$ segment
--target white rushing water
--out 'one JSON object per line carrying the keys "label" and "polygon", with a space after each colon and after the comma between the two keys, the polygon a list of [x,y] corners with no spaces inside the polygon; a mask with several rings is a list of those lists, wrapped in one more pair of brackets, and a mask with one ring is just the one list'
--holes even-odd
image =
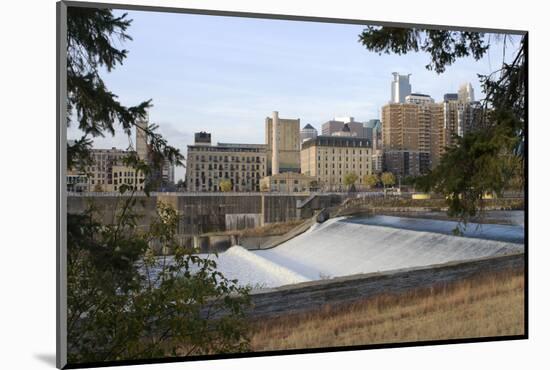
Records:
{"label": "white rushing water", "polygon": [[[217,255],[217,269],[226,277],[230,279],[236,279],[243,285],[250,285],[255,288],[268,287],[272,287],[309,281],[310,279],[302,275],[298,271],[294,271],[280,264],[275,263],[270,260],[265,258],[258,254],[239,246],[234,246],[224,252]],[[210,258],[216,258],[211,255]]]}
{"label": "white rushing water", "polygon": [[[337,218],[313,226],[306,232],[274,248],[267,250],[249,251],[239,246],[235,246],[220,254],[217,259],[219,270],[229,279],[238,279],[242,285],[250,284],[254,287],[273,287],[301,282],[362,273],[368,273],[423,266],[511,253],[523,250],[523,244],[509,241],[519,239],[517,226],[491,225],[489,236],[494,239],[501,233],[503,240],[489,240],[472,237],[462,237],[449,235],[450,225],[457,225],[453,222],[439,221],[434,224],[433,220],[405,219],[385,216],[385,219],[353,219]],[[399,226],[407,225],[405,229]]]}

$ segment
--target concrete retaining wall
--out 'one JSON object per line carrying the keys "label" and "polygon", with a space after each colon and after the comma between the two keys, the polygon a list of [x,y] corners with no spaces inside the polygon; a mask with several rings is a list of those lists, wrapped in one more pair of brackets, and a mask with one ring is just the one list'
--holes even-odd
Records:
{"label": "concrete retaining wall", "polygon": [[225,214],[225,230],[240,230],[250,228],[256,228],[262,226],[262,215],[259,213],[248,213],[244,214]]}
{"label": "concrete retaining wall", "polygon": [[278,195],[263,195],[261,201],[261,213],[263,216],[263,224],[290,221],[304,217],[297,211],[297,202],[302,201],[308,197],[304,195],[288,195],[284,196]]}
{"label": "concrete retaining wall", "polygon": [[348,303],[385,293],[400,293],[413,289],[454,282],[481,273],[495,272],[510,269],[524,268],[524,253],[461,262],[457,262],[412,269],[405,269],[381,273],[365,274],[304,283],[259,291],[251,294],[253,306],[248,313],[251,317],[274,316],[296,312],[302,312],[323,307],[328,304],[335,304]]}
{"label": "concrete retaining wall", "polygon": [[232,229],[240,229],[243,223],[251,224],[255,227],[269,223],[290,221],[297,219],[299,215],[296,209],[296,201],[306,199],[306,195],[298,194],[294,195],[262,194],[234,194],[228,195],[220,194],[188,195],[182,194],[157,195],[158,199],[173,206],[182,217],[178,229],[179,234],[195,235]]}
{"label": "concrete retaining wall", "polygon": [[[82,213],[92,205],[98,210],[99,221],[106,224],[110,224],[114,223],[117,210],[119,211],[124,205],[125,200],[130,199],[126,196],[101,196],[97,197],[87,196],[69,196],[67,203],[67,212],[73,214],[78,214]],[[156,215],[157,197],[153,196],[149,197],[142,195],[137,195],[133,198],[137,200],[132,210],[143,216],[138,221],[138,226],[143,227],[148,227],[151,221]]]}
{"label": "concrete retaining wall", "polygon": [[[135,209],[145,217],[139,222],[147,226],[155,215],[157,201],[170,205],[182,216],[178,228],[178,235],[197,235],[245,227],[257,227],[268,223],[283,222],[304,218],[296,208],[297,202],[307,198],[306,194],[263,194],[259,193],[251,194],[203,194],[170,193],[166,194],[158,193],[150,197],[140,195],[134,196],[138,201]],[[114,212],[126,197],[110,196],[78,195],[80,196],[68,196],[68,213],[81,213],[87,208],[88,204],[93,203],[104,211],[103,222],[112,223]]]}

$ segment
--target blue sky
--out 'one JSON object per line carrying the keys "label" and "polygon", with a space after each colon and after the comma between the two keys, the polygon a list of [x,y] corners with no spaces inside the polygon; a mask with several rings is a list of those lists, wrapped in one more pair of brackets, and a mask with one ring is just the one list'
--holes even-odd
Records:
{"label": "blue sky", "polygon": [[[379,117],[381,107],[389,100],[392,72],[411,73],[412,91],[429,94],[437,101],[442,100],[443,94],[456,91],[461,83],[472,82],[477,99],[482,98],[477,74],[487,74],[499,67],[503,59],[501,42],[492,37],[494,45],[483,60],[461,59],[440,75],[425,69],[429,57],[422,53],[413,53],[402,56],[377,54],[367,51],[357,40],[364,26],[320,23],[132,11],[127,15],[134,21],[128,31],[134,40],[120,45],[130,51],[124,64],[110,73],[102,73],[106,84],[119,98],[123,104],[132,105],[151,98],[154,106],[150,112],[150,121],[158,124],[170,144],[180,148],[185,156],[187,145],[192,144],[194,132],[205,130],[212,133],[213,142],[264,143],[264,119],[276,109],[282,118],[300,118],[303,127],[307,122],[319,129],[322,123],[336,116],[352,116],[361,121]],[[115,137],[96,138],[93,145],[99,148],[127,148],[129,139],[118,131]],[[80,133],[72,127],[68,130],[68,138],[80,137]],[[184,177],[185,169],[176,168],[176,179]],[[507,49],[507,55],[512,55],[515,47]]]}

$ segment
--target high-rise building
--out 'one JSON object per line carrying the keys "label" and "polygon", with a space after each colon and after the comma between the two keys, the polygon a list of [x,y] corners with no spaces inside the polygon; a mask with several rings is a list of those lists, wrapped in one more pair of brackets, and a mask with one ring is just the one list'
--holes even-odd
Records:
{"label": "high-rise building", "polygon": [[300,132],[300,139],[301,143],[302,143],[307,140],[315,138],[319,135],[316,129],[310,124],[306,124],[306,126],[304,126]]}
{"label": "high-rise building", "polygon": [[405,103],[406,96],[410,95],[412,89],[411,85],[409,81],[411,74],[401,75],[397,72],[392,73],[394,79],[391,84],[391,98],[390,103]]}
{"label": "high-rise building", "polygon": [[367,133],[367,137],[372,144],[372,173],[379,173],[383,171],[383,158],[382,135],[382,127],[380,119],[372,119],[365,123],[365,129]]}
{"label": "high-rise building", "polygon": [[174,184],[175,182],[175,167],[169,160],[165,159],[164,162],[162,169],[162,177],[163,181],[170,184]]}
{"label": "high-rise building", "polygon": [[474,102],[475,101],[474,92],[472,85],[469,83],[465,83],[460,86],[458,92],[458,100],[464,103]]}
{"label": "high-rise building", "polygon": [[399,176],[416,176],[427,172],[431,167],[432,133],[437,130],[436,112],[438,108],[438,104],[388,104],[382,108],[382,137],[384,152],[385,169]]}
{"label": "high-rise building", "polygon": [[[362,122],[354,121],[353,117],[347,117],[351,119],[351,121],[347,122],[342,121],[335,118],[322,124],[322,136],[331,136],[338,132],[342,132],[343,128],[346,123],[349,128],[352,136],[360,138],[366,138],[366,131],[364,126]],[[346,117],[340,117],[340,119],[345,119]]]}
{"label": "high-rise building", "polygon": [[[428,95],[415,93],[407,95],[404,103],[390,103],[382,108],[382,146],[384,150],[384,168],[400,176],[416,176],[436,167],[447,148],[451,147],[456,144],[456,138],[475,128],[477,117],[481,109],[479,103],[474,100],[474,91],[470,83],[461,85],[458,93],[446,93],[442,103],[437,103]],[[396,98],[398,88],[399,76],[394,74],[395,79],[391,95]]]}
{"label": "high-rise building", "polygon": [[204,133],[198,133],[201,135],[195,135],[195,145],[189,145],[187,152],[186,182],[188,191],[205,192],[216,192],[221,191],[220,184],[223,180],[230,180],[232,187],[232,191],[240,192],[245,191],[259,191],[260,179],[266,175],[267,160],[266,155],[266,145],[260,144],[249,144],[219,143],[215,146],[205,142],[210,139],[210,134]]}
{"label": "high-rise building", "polygon": [[350,128],[348,123],[344,123],[344,124],[341,131],[334,132],[332,135],[333,136],[346,137],[357,137],[357,135],[354,131],[353,133]]}
{"label": "high-rise building", "polygon": [[458,100],[458,94],[456,93],[446,93],[448,94],[444,94],[443,101],[449,101]]}
{"label": "high-rise building", "polygon": [[153,172],[148,179],[154,187],[155,190],[160,192],[169,191],[175,191],[176,188],[175,183],[175,166],[169,160],[165,158],[159,168],[153,168]]}
{"label": "high-rise building", "polygon": [[431,98],[423,97],[419,99],[408,99],[410,103],[404,104],[388,104],[382,108],[382,144],[384,151],[384,168],[400,176],[416,176],[436,167],[447,148],[451,147],[456,144],[456,137],[461,136],[475,128],[476,118],[480,111],[479,102],[466,102],[455,98],[454,94],[446,94],[443,103],[434,103]]}
{"label": "high-rise building", "polygon": [[341,191],[347,188],[344,182],[345,176],[349,173],[354,173],[358,176],[357,187],[361,188],[364,182],[364,176],[372,173],[372,149],[369,140],[365,138],[334,136],[318,136],[317,138],[304,142],[302,146],[301,155],[301,168],[302,174],[316,178],[319,188],[326,191]]}
{"label": "high-rise building", "polygon": [[275,174],[285,172],[300,172],[300,119],[291,119],[279,118],[278,112],[273,112],[273,116],[265,118],[265,140],[267,148],[267,174]]}
{"label": "high-rise building", "polygon": [[366,133],[366,137],[372,142],[373,148],[376,146],[381,147],[382,143],[381,142],[381,132],[382,128],[381,125],[381,121],[378,119],[372,119],[368,121],[364,123],[364,125]]}

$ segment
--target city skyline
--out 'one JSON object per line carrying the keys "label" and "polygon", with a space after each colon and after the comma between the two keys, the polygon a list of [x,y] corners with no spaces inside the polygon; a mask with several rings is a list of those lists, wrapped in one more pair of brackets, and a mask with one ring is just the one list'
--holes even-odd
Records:
{"label": "city skyline", "polygon": [[[502,62],[502,51],[499,47],[492,48],[486,57],[477,62],[470,58],[458,61],[444,73],[440,75],[425,69],[429,57],[422,53],[403,56],[384,55],[368,52],[358,41],[358,36],[365,26],[179,14],[131,12],[127,16],[134,21],[128,30],[134,40],[123,45],[130,52],[123,66],[110,73],[102,73],[106,83],[120,98],[122,104],[131,105],[152,98],[154,107],[150,111],[150,121],[160,125],[159,131],[186,156],[187,145],[193,144],[193,133],[201,131],[212,132],[212,142],[264,143],[264,120],[275,109],[285,118],[300,118],[301,126],[311,124],[320,131],[322,123],[339,116],[353,116],[361,122],[380,117],[380,108],[390,100],[392,73],[411,74],[412,91],[431,95],[437,101],[441,101],[444,94],[457,92],[460,84],[471,83],[478,98],[483,98],[476,74],[493,72]],[[93,143],[96,148],[127,148],[129,139],[118,130],[115,137],[96,138]],[[71,126],[68,130],[68,139],[79,138],[79,131]],[[176,170],[176,181],[185,176],[185,169],[179,166]]]}

